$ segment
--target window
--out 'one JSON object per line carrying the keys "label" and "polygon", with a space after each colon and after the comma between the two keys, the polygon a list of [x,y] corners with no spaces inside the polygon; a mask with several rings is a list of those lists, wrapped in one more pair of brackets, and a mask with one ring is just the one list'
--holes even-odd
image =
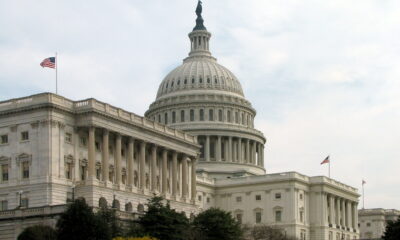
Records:
{"label": "window", "polygon": [[165,113],[164,118],[164,124],[168,124],[168,115],[169,114]]}
{"label": "window", "polygon": [[239,124],[237,123],[239,123],[239,113],[237,112],[235,112],[235,123]]}
{"label": "window", "polygon": [[185,111],[183,110],[181,110],[181,122],[185,122]]}
{"label": "window", "polygon": [[242,223],[242,215],[243,214],[240,213],[236,214],[236,220],[239,222],[237,223]]}
{"label": "window", "polygon": [[261,195],[256,195],[255,198],[255,200],[260,201],[261,199]]}
{"label": "window", "polygon": [[201,147],[200,150],[200,158],[203,159],[204,157],[204,146],[205,148],[204,144],[205,146],[204,142],[200,142]]}
{"label": "window", "polygon": [[300,194],[299,196],[300,200],[303,200],[303,194]]}
{"label": "window", "polygon": [[81,173],[80,171],[81,176],[81,180],[85,180],[86,178],[86,173],[85,175],[86,169],[86,167],[85,166],[81,166],[80,169]]}
{"label": "window", "polygon": [[365,224],[367,225],[365,226],[370,227],[371,225],[371,223],[369,222]]}
{"label": "window", "polygon": [[245,125],[245,120],[244,113],[241,114],[242,121],[242,125]]}
{"label": "window", "polygon": [[230,122],[231,122],[231,111],[227,111],[227,121]]}
{"label": "window", "polygon": [[237,196],[236,198],[236,202],[242,202],[242,197],[241,196]]}
{"label": "window", "polygon": [[211,81],[209,77],[207,77],[207,83],[211,83]]}
{"label": "window", "polygon": [[29,162],[26,161],[22,163],[22,176],[24,179],[29,178]]}
{"label": "window", "polygon": [[72,179],[72,163],[66,163],[65,176],[67,179]]}
{"label": "window", "polygon": [[256,223],[261,223],[262,217],[262,216],[261,212],[256,212],[255,219],[256,217],[255,221],[256,219]]}
{"label": "window", "polygon": [[8,164],[4,164],[1,166],[2,176],[2,181],[8,181],[9,177],[8,168]]}
{"label": "window", "polygon": [[101,174],[101,168],[96,168],[96,179],[99,180],[100,180]]}
{"label": "window", "polygon": [[220,110],[218,112],[218,121],[223,121],[223,112],[224,111]]}
{"label": "window", "polygon": [[0,139],[0,144],[7,144],[8,142],[8,135],[2,135]]}
{"label": "window", "polygon": [[200,76],[199,83],[202,83],[202,78]]}
{"label": "window", "polygon": [[305,230],[301,230],[300,236],[300,240],[306,240],[306,231]]}
{"label": "window", "polygon": [[176,113],[174,110],[172,113],[172,123],[176,123]]}
{"label": "window", "polygon": [[80,145],[82,146],[86,146],[87,144],[86,138],[84,137],[80,137]]}
{"label": "window", "polygon": [[2,200],[0,203],[0,210],[3,211],[8,210],[8,201],[6,200]]}
{"label": "window", "polygon": [[121,156],[124,157],[125,155],[125,149],[121,149]]}
{"label": "window", "polygon": [[200,121],[204,121],[204,110],[202,109],[200,109]]}
{"label": "window", "polygon": [[281,222],[282,220],[282,211],[281,210],[277,210],[276,212],[275,210],[275,221],[277,222]]}
{"label": "window", "polygon": [[21,201],[21,207],[24,208],[28,208],[29,204],[29,202],[28,198],[22,198]]}
{"label": "window", "polygon": [[198,201],[202,201],[202,196],[200,194],[198,197]]}
{"label": "window", "polygon": [[207,197],[207,203],[210,203],[210,199],[211,198]]}
{"label": "window", "polygon": [[190,121],[194,121],[194,111],[192,108],[190,111]]}
{"label": "window", "polygon": [[25,141],[29,140],[29,132],[27,131],[23,131],[25,132],[21,132],[21,141]]}
{"label": "window", "polygon": [[304,212],[302,211],[300,211],[300,222],[304,222]]}
{"label": "window", "polygon": [[161,115],[159,113],[158,118],[158,122],[161,123]]}
{"label": "window", "polygon": [[72,134],[70,133],[65,133],[65,142],[70,143],[72,143]]}
{"label": "window", "polygon": [[96,151],[100,151],[101,147],[100,149],[100,143],[96,141],[95,143],[95,147]]}
{"label": "window", "polygon": [[281,199],[281,193],[275,193],[275,199]]}
{"label": "window", "polygon": [[209,121],[214,121],[214,115],[213,112],[214,114],[213,109],[209,109]]}

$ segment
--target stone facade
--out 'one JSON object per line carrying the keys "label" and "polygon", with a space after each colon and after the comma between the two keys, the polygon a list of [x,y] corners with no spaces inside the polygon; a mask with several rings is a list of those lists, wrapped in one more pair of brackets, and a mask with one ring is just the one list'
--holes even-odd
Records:
{"label": "stone facade", "polygon": [[[198,212],[195,204],[196,187],[195,169],[199,148],[194,137],[180,131],[170,128],[134,114],[93,99],[89,99],[75,102],[54,94],[45,93],[32,96],[0,102],[0,162],[2,174],[0,181],[0,201],[1,205],[0,222],[3,216],[9,217],[19,215],[14,209],[26,209],[62,205],[72,198],[84,197],[91,206],[97,207],[101,204],[106,204],[127,212],[135,212],[142,211],[145,203],[150,196],[157,194],[165,196],[175,208],[188,214]],[[20,228],[16,226],[14,234],[18,234]]]}
{"label": "stone facade", "polygon": [[380,208],[376,209],[359,209],[359,221],[360,235],[360,239],[371,240],[371,239],[375,240],[381,239],[382,235],[384,234],[386,227],[388,221],[396,221],[400,216],[400,211],[395,209],[383,209]]}

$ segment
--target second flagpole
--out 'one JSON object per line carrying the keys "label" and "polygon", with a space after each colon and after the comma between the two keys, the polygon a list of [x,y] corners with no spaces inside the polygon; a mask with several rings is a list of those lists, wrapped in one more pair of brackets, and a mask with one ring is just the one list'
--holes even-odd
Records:
{"label": "second flagpole", "polygon": [[56,94],[58,94],[58,72],[57,74],[58,70],[58,62],[57,51],[55,54],[55,64],[56,80]]}

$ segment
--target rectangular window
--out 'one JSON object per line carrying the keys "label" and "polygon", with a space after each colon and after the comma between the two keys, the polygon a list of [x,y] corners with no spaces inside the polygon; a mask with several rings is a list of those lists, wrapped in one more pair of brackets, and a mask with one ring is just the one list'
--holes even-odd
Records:
{"label": "rectangular window", "polygon": [[168,123],[168,115],[166,112],[164,115],[164,124],[167,125]]}
{"label": "rectangular window", "polygon": [[256,223],[261,223],[262,217],[261,212],[256,212]]}
{"label": "rectangular window", "polygon": [[245,125],[245,120],[244,113],[241,114],[242,121],[242,125]]}
{"label": "rectangular window", "polygon": [[158,122],[161,123],[161,115],[159,113],[158,118]]}
{"label": "rectangular window", "polygon": [[80,174],[81,172],[81,180],[85,180],[86,174],[85,176],[86,168],[85,166],[81,166],[80,170],[81,170]]}
{"label": "rectangular window", "polygon": [[213,109],[209,109],[209,121],[214,121],[214,117],[213,112],[214,114]]}
{"label": "rectangular window", "polygon": [[198,201],[201,201],[202,200],[202,196],[199,195],[198,197]]}
{"label": "rectangular window", "polygon": [[29,199],[27,198],[22,198],[21,201],[21,207],[24,208],[28,208],[29,206]]}
{"label": "rectangular window", "polygon": [[190,121],[194,121],[194,111],[192,108],[190,111]]}
{"label": "rectangular window", "polygon": [[227,111],[227,121],[230,122],[231,122],[231,111]]}
{"label": "rectangular window", "polygon": [[237,196],[236,198],[236,202],[242,202],[242,197],[241,196]]}
{"label": "rectangular window", "polygon": [[80,145],[82,146],[86,146],[87,144],[86,138],[84,137],[80,137]]}
{"label": "rectangular window", "polygon": [[25,141],[29,140],[29,132],[27,131],[23,131],[25,132],[21,132],[21,141]]}
{"label": "rectangular window", "polygon": [[172,123],[176,123],[176,113],[174,110],[172,113]]}
{"label": "rectangular window", "polygon": [[204,110],[202,109],[201,108],[199,112],[200,116],[200,121],[204,121]]}
{"label": "rectangular window", "polygon": [[2,200],[0,205],[0,209],[1,211],[5,211],[8,210],[8,201],[6,200]]}
{"label": "rectangular window", "polygon": [[238,222],[238,223],[242,223],[242,214],[236,214],[236,218]]}
{"label": "rectangular window", "polygon": [[67,179],[71,179],[72,178],[71,173],[72,164],[70,163],[66,163],[65,176]]}
{"label": "rectangular window", "polygon": [[7,144],[8,142],[8,135],[2,135],[0,138],[0,144]]}
{"label": "rectangular window", "polygon": [[95,147],[96,151],[101,151],[100,143],[96,141],[95,143]]}
{"label": "rectangular window", "polygon": [[300,211],[300,222],[304,222],[304,212],[302,211]]}
{"label": "rectangular window", "polygon": [[29,178],[29,162],[23,162],[22,165],[22,177],[25,179]]}
{"label": "rectangular window", "polygon": [[101,173],[101,169],[100,168],[96,168],[96,179],[99,180],[100,180]]}
{"label": "rectangular window", "polygon": [[9,174],[8,169],[9,171],[8,166],[8,164],[4,164],[1,166],[2,176],[2,181],[8,181],[9,177]]}
{"label": "rectangular window", "polygon": [[218,119],[219,121],[223,121],[223,111],[221,110],[219,110],[218,115]]}
{"label": "rectangular window", "polygon": [[282,220],[282,211],[281,210],[277,210],[276,212],[275,210],[275,221],[277,222],[281,222]]}
{"label": "rectangular window", "polygon": [[281,193],[275,193],[275,199],[281,199]]}
{"label": "rectangular window", "polygon": [[203,159],[204,157],[204,149],[205,145],[204,142],[200,142],[201,147],[200,150],[200,158]]}
{"label": "rectangular window", "polygon": [[239,123],[239,113],[237,112],[235,112],[235,123],[239,124],[237,123]]}
{"label": "rectangular window", "polygon": [[255,200],[260,201],[261,199],[261,195],[256,195],[255,198]]}
{"label": "rectangular window", "polygon": [[72,143],[72,134],[70,133],[65,133],[65,142],[70,143]]}
{"label": "rectangular window", "polygon": [[181,122],[185,122],[185,111],[183,110],[181,110]]}
{"label": "rectangular window", "polygon": [[121,156],[124,157],[125,155],[125,149],[121,149]]}
{"label": "rectangular window", "polygon": [[299,196],[300,200],[303,200],[303,194],[300,194]]}
{"label": "rectangular window", "polygon": [[207,203],[210,203],[210,199],[211,198],[207,197]]}

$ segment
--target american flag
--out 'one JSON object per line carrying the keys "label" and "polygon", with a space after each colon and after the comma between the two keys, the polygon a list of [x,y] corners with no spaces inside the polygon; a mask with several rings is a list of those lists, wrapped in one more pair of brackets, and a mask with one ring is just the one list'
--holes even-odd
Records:
{"label": "american flag", "polygon": [[46,67],[51,68],[55,68],[56,66],[56,58],[54,57],[50,57],[45,59],[40,63],[40,66],[44,67],[42,68]]}
{"label": "american flag", "polygon": [[364,180],[362,180],[362,185],[366,184],[366,181]]}
{"label": "american flag", "polygon": [[321,166],[323,164],[330,163],[329,155],[321,162]]}

